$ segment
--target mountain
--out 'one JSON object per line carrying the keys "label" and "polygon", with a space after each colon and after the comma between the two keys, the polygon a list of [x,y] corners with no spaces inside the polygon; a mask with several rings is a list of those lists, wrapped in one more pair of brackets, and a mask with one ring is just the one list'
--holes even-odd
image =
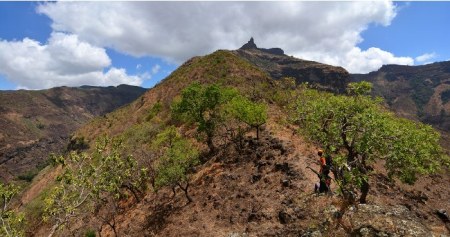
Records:
{"label": "mountain", "polygon": [[304,60],[285,55],[283,50],[279,48],[263,49],[265,48],[258,48],[252,37],[249,42],[244,45],[238,50],[234,51],[238,56],[244,58],[254,65],[266,72],[274,79],[278,80],[285,77],[293,77],[298,84],[307,82],[319,89],[337,92],[344,92],[347,84],[350,79],[350,75],[343,67],[337,67],[316,62]]}
{"label": "mountain", "polygon": [[431,124],[435,127],[446,132],[450,132],[450,61],[417,66],[389,65],[384,65],[377,71],[366,74],[356,74],[352,75],[352,81],[367,81],[372,82],[374,86],[373,91],[374,95],[383,97],[390,108],[401,116]]}
{"label": "mountain", "polygon": [[[182,190],[176,186],[144,191],[140,197],[131,191],[124,198],[115,204],[103,195],[101,199],[101,205],[82,207],[77,217],[70,220],[57,232],[58,236],[83,236],[96,234],[102,236],[307,236],[436,236],[450,233],[450,224],[436,214],[437,209],[445,217],[445,210],[450,210],[448,188],[441,185],[450,182],[450,175],[436,175],[420,180],[415,186],[408,186],[389,179],[384,170],[376,165],[371,175],[369,203],[349,208],[344,217],[345,223],[334,223],[341,203],[339,194],[331,196],[312,194],[313,185],[319,179],[308,167],[317,168],[317,144],[299,134],[297,125],[291,123],[285,98],[291,91],[283,85],[282,77],[294,77],[297,82],[308,82],[317,88],[329,91],[342,91],[350,76],[343,68],[288,57],[279,49],[258,49],[251,39],[242,49],[232,51],[220,50],[208,55],[188,60],[169,76],[136,100],[103,116],[95,118],[75,132],[72,140],[79,140],[93,149],[96,140],[105,135],[123,140],[121,154],[131,155],[148,173],[147,178],[153,176],[161,154],[153,150],[154,142],[160,140],[159,134],[167,127],[174,126],[179,133],[200,150],[200,163],[189,171],[191,202],[187,202]],[[268,116],[266,124],[261,127],[260,139],[256,139],[254,130],[249,130],[239,142],[239,150],[236,141],[229,139],[228,133],[236,132],[224,125],[219,128],[222,132],[213,139],[218,151],[210,151],[196,132],[197,124],[180,122],[170,116],[174,101],[179,100],[184,89],[193,83],[205,85],[218,84],[232,88],[252,101],[260,102],[267,106]],[[22,194],[20,203],[29,220],[27,236],[47,236],[53,225],[39,220],[40,216],[50,188],[61,173],[61,167],[56,168],[49,166],[34,179],[32,185]],[[155,180],[150,180],[148,186],[155,185]],[[331,189],[338,190],[334,182]],[[204,116],[214,116],[208,111]],[[169,172],[181,172],[175,169]]]}
{"label": "mountain", "polygon": [[443,137],[441,142],[450,154],[450,61],[447,61],[417,66],[393,65],[384,65],[379,70],[366,74],[351,74],[351,81],[368,81],[373,83],[373,95],[382,97],[386,101],[386,105],[399,116],[429,124],[440,131]]}
{"label": "mountain", "polygon": [[103,115],[131,102],[144,93],[146,89],[138,87],[125,85],[120,85],[116,87],[99,87],[83,86],[78,88],[64,87],[59,87],[46,90],[30,91],[25,90],[11,91],[0,91],[0,180],[9,180],[18,177],[29,179],[40,169],[45,166],[50,153],[58,153],[62,151],[68,142],[70,134],[94,117]]}

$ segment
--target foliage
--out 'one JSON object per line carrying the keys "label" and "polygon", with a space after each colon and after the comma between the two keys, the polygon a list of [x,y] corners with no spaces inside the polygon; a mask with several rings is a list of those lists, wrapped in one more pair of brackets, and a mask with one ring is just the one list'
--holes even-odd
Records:
{"label": "foliage", "polygon": [[44,216],[45,221],[53,220],[54,224],[51,234],[68,223],[70,219],[86,212],[93,211],[93,207],[97,204],[105,205],[109,203],[115,204],[119,201],[128,198],[130,191],[139,201],[139,196],[146,188],[146,169],[139,169],[135,160],[132,156],[123,156],[120,152],[122,144],[121,140],[104,137],[97,141],[96,148],[92,154],[72,152],[67,158],[61,156],[52,158],[53,162],[62,166],[63,170],[62,174],[57,177],[58,184],[53,188],[45,199]]}
{"label": "foliage", "polygon": [[67,146],[66,150],[69,151],[78,151],[85,150],[89,148],[89,145],[85,138],[82,136],[80,137],[71,137],[69,144]]}
{"label": "foliage", "polygon": [[19,180],[23,180],[29,182],[31,182],[35,176],[39,173],[39,170],[37,169],[31,169],[33,170],[28,170],[28,171],[24,173],[19,175],[18,178]]}
{"label": "foliage", "polygon": [[24,217],[23,213],[19,213],[12,210],[10,207],[11,202],[13,198],[19,191],[18,187],[12,184],[5,185],[0,182],[0,225],[0,236],[14,237],[19,236],[24,236],[23,225],[24,227]]}
{"label": "foliage", "polygon": [[450,101],[450,89],[447,90],[442,92],[441,95],[441,99],[443,104],[445,104]]}
{"label": "foliage", "polygon": [[357,83],[349,83],[347,87],[347,92],[348,94],[353,96],[366,95],[370,94],[371,91],[373,86],[372,83],[364,81]]}
{"label": "foliage", "polygon": [[267,119],[267,106],[263,103],[259,103],[253,102],[246,98],[242,96],[236,96],[227,104],[226,109],[229,114],[235,118],[253,128],[256,128],[257,133],[257,137],[259,140],[259,127],[266,123]]}
{"label": "foliage", "polygon": [[214,151],[214,145],[212,139],[215,134],[217,126],[220,123],[222,119],[220,111],[222,105],[237,95],[237,91],[229,88],[224,88],[216,84],[208,85],[204,86],[198,83],[194,83],[183,89],[181,96],[181,100],[173,104],[172,109],[173,117],[187,121],[196,123],[198,125],[197,132],[206,134],[207,139],[207,143],[210,149]]}
{"label": "foliage", "polygon": [[385,159],[386,167],[391,177],[397,177],[403,182],[412,183],[417,179],[417,175],[435,173],[441,165],[446,164],[444,153],[438,143],[440,135],[429,126],[420,123],[398,118],[382,108],[380,99],[375,99],[362,95],[369,92],[370,86],[366,83],[356,83],[349,86],[348,90],[352,96],[337,95],[305,89],[295,104],[297,122],[301,125],[305,134],[325,148],[326,152],[335,156],[336,166],[351,168],[352,172],[347,172],[346,176],[336,177],[340,183],[350,186],[355,185],[363,189],[361,202],[365,202],[365,197],[368,191],[368,172],[372,163],[378,159]]}
{"label": "foliage", "polygon": [[170,126],[159,134],[158,134],[154,144],[155,148],[161,151],[160,157],[156,164],[155,191],[165,186],[173,187],[178,186],[184,191],[189,203],[191,200],[188,194],[189,179],[188,174],[189,170],[199,162],[198,157],[198,151],[189,142],[189,141],[181,137],[174,126]]}
{"label": "foliage", "polygon": [[145,119],[146,121],[150,121],[152,119],[157,115],[158,115],[159,111],[160,113],[162,109],[162,104],[158,101],[159,102],[155,103],[149,111]]}
{"label": "foliage", "polygon": [[276,82],[276,90],[273,90],[272,100],[282,107],[284,107],[288,105],[291,101],[292,97],[294,96],[295,90],[297,87],[295,78],[291,77],[285,77],[281,79],[274,82]]}
{"label": "foliage", "polygon": [[162,125],[158,123],[147,122],[143,123],[135,124],[127,128],[120,136],[127,150],[128,149],[134,149],[142,147],[143,144],[149,144],[158,133]]}

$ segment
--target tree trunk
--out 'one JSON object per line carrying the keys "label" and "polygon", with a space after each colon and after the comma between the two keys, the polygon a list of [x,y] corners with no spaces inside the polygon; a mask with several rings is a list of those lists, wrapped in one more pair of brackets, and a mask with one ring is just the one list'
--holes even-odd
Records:
{"label": "tree trunk", "polygon": [[188,201],[188,203],[191,203],[193,201],[191,197],[190,197],[188,193],[189,183],[187,182],[185,187],[183,187],[183,186],[180,182],[178,185],[180,188],[181,189],[183,190]]}
{"label": "tree trunk", "polygon": [[363,180],[363,182],[361,186],[361,195],[359,201],[361,204],[365,204],[367,202],[366,199],[367,196],[369,191],[370,187],[369,183],[367,181]]}
{"label": "tree trunk", "polygon": [[260,126],[256,126],[256,133],[257,131],[256,136],[257,134],[257,140],[259,140]]}
{"label": "tree trunk", "polygon": [[214,153],[215,151],[215,149],[213,141],[213,136],[209,134],[207,134],[207,145],[210,151],[210,153]]}

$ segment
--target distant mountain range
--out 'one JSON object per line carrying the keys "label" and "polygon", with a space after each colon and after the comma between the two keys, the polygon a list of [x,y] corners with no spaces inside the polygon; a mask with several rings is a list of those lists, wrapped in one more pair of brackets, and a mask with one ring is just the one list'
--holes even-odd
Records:
{"label": "distant mountain range", "polygon": [[75,87],[59,87],[46,90],[32,91],[25,90],[11,91],[0,91],[0,179],[7,180],[20,176],[26,179],[30,178],[38,171],[40,167],[44,166],[49,154],[53,152],[61,152],[67,144],[70,134],[92,118],[108,113],[119,107],[131,102],[144,93],[146,89],[133,86],[122,85],[115,87],[93,87],[89,86]]}

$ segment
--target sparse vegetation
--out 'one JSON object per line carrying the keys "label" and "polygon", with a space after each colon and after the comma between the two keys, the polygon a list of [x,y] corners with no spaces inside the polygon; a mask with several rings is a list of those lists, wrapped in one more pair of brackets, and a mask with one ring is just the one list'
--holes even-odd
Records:
{"label": "sparse vegetation", "polygon": [[45,221],[51,221],[53,225],[50,235],[59,229],[68,224],[71,219],[85,212],[93,211],[94,207],[99,205],[104,207],[108,207],[108,213],[100,218],[116,232],[115,227],[115,216],[120,210],[118,203],[121,200],[127,199],[131,194],[138,201],[146,188],[147,180],[146,169],[138,167],[134,158],[130,156],[122,156],[120,150],[122,142],[119,140],[111,139],[104,137],[97,141],[96,149],[92,154],[72,152],[67,158],[60,156],[53,159],[57,164],[62,166],[64,170],[62,174],[57,179],[59,183],[53,188],[45,199],[44,218]]}
{"label": "sparse vegetation", "polygon": [[450,101],[450,89],[448,90],[447,90],[441,93],[441,97],[443,104],[445,104]]}
{"label": "sparse vegetation", "polygon": [[31,170],[30,170],[20,175],[18,175],[18,179],[21,180],[28,181],[26,182],[31,182],[35,176],[39,173],[39,170],[37,169],[33,169]]}
{"label": "sparse vegetation", "polygon": [[148,113],[148,114],[145,120],[148,121],[149,121],[155,117],[160,111],[161,113],[162,108],[162,104],[158,101],[158,102],[154,104]]}
{"label": "sparse vegetation", "polygon": [[13,198],[17,195],[19,191],[18,187],[12,184],[5,185],[0,181],[0,235],[7,237],[13,237],[24,236],[24,217],[23,213],[15,212],[11,206]]}
{"label": "sparse vegetation", "polygon": [[158,150],[160,155],[155,166],[156,174],[154,188],[157,190],[165,186],[172,187],[175,196],[175,187],[178,187],[183,190],[188,201],[188,202],[192,202],[192,198],[190,197],[188,192],[189,184],[189,177],[188,175],[192,167],[199,163],[198,156],[198,152],[187,139],[181,137],[174,126],[170,126],[158,135],[153,145]]}

